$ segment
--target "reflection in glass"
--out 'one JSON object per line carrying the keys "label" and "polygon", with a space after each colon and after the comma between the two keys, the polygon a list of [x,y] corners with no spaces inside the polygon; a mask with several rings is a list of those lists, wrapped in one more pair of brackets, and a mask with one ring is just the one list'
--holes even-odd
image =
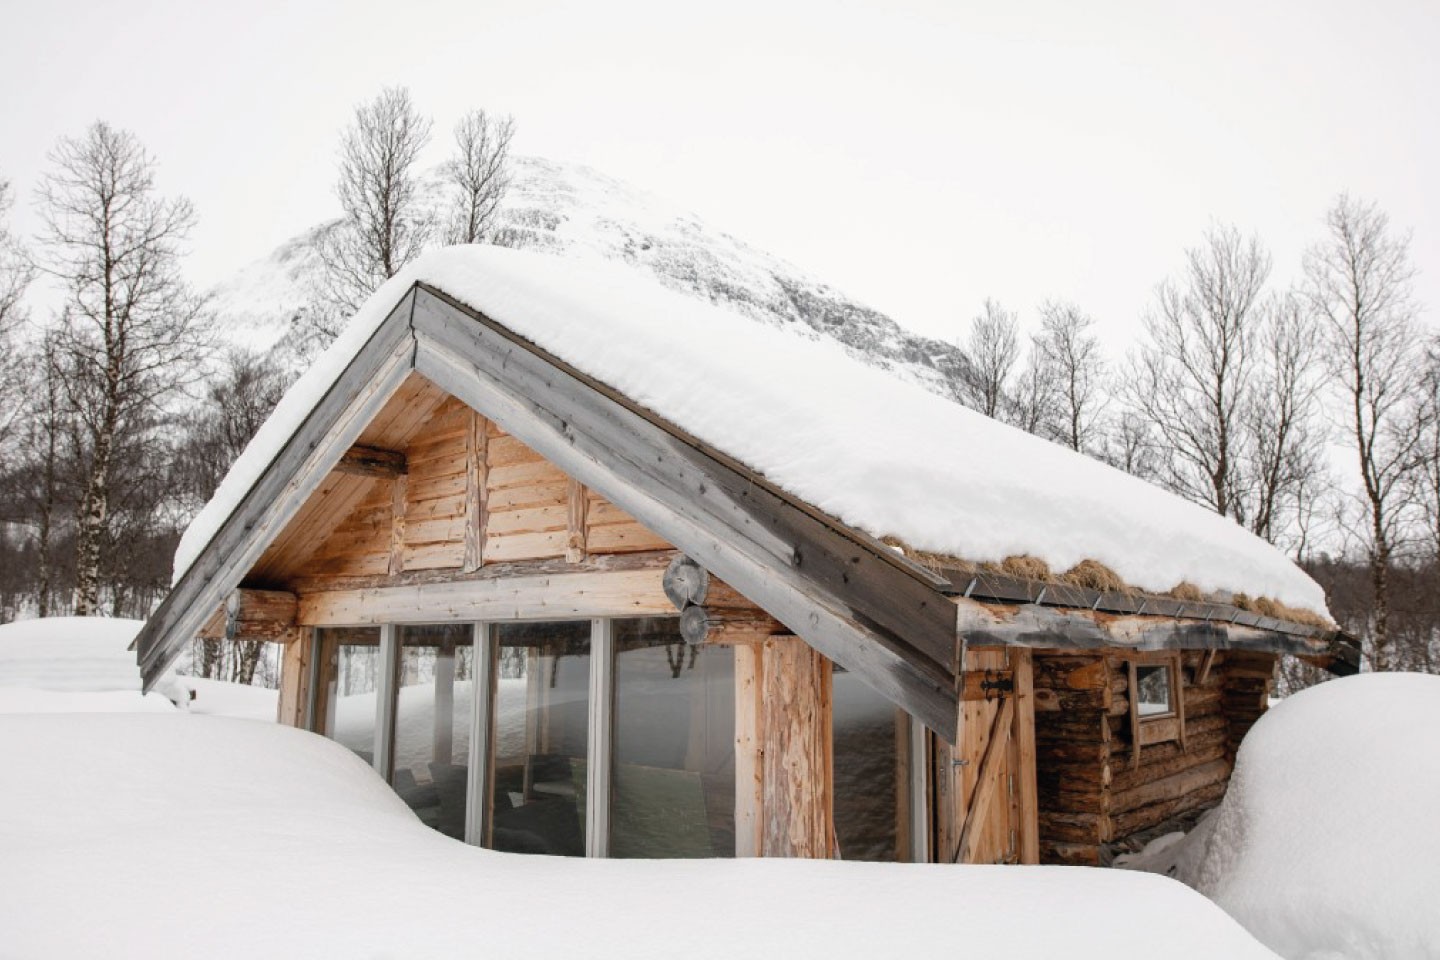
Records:
{"label": "reflection in glass", "polygon": [[908,751],[908,725],[906,715],[855,675],[836,664],[833,668],[832,710],[834,785],[834,824],[842,860],[889,861],[908,860],[908,837],[905,825],[909,806],[904,800],[908,788],[901,764]]}
{"label": "reflection in glass", "polygon": [[674,617],[615,621],[615,721],[613,750],[610,854],[615,857],[733,857],[735,842],[734,656],[731,648],[718,646],[688,647],[682,640]]}
{"label": "reflection in glass", "polygon": [[427,825],[458,839],[464,838],[470,719],[473,704],[474,674],[472,628],[467,624],[401,626],[393,779],[394,789]]}
{"label": "reflection in glass", "polygon": [[360,755],[368,763],[373,763],[376,713],[376,697],[381,671],[379,652],[380,627],[358,628],[329,628],[318,631],[321,649],[329,653],[331,667],[326,691],[323,733]]}
{"label": "reflection in glass", "polygon": [[502,851],[578,856],[585,855],[585,811],[590,659],[590,623],[576,622],[502,624],[497,627],[498,654],[494,728],[494,784],[492,794],[491,847]]}
{"label": "reflection in glass", "polygon": [[1138,697],[1138,716],[1143,717],[1162,716],[1174,712],[1170,667],[1166,665],[1136,666],[1135,674]]}

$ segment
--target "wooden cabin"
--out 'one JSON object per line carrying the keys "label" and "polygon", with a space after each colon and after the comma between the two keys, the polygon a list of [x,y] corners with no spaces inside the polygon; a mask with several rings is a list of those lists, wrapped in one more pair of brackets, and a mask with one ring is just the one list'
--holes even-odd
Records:
{"label": "wooden cabin", "polygon": [[[596,372],[592,356],[516,321],[591,308],[613,294],[607,282],[574,288],[574,265],[513,251],[467,248],[426,262],[380,291],[363,317],[286,401],[196,527],[173,589],[136,642],[148,684],[197,636],[284,643],[280,721],[336,739],[365,759],[429,825],[463,841],[512,852],[629,857],[771,856],[980,863],[1104,863],[1113,845],[1215,804],[1224,792],[1240,738],[1262,712],[1277,656],[1300,655],[1344,673],[1357,663],[1353,642],[1311,613],[1229,596],[1170,595],[986,557],[924,553],[842,520],[656,407]],[[710,390],[725,389],[703,370],[694,371]],[[566,296],[532,310],[555,287]],[[961,488],[936,513],[965,498]]]}

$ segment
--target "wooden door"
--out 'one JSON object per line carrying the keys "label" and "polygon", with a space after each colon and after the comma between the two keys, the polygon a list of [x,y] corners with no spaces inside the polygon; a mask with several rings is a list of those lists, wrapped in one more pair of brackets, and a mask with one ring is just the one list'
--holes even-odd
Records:
{"label": "wooden door", "polygon": [[936,737],[935,816],[936,858],[942,862],[971,863],[1038,863],[1038,825],[1036,807],[1034,730],[1030,651],[1019,648],[967,650],[959,743],[951,745]]}

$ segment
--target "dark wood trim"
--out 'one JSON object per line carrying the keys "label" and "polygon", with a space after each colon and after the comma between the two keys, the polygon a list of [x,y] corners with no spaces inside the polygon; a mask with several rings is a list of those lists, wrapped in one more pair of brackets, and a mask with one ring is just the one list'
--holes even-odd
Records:
{"label": "dark wood trim", "polygon": [[408,472],[406,456],[401,452],[356,444],[345,452],[334,468],[335,472],[361,476],[393,479]]}
{"label": "dark wood trim", "polygon": [[411,315],[415,299],[413,291],[402,298],[224,521],[137,636],[136,650],[146,691],[259,559],[267,547],[294,516],[410,372],[414,356]]}
{"label": "dark wood trim", "polygon": [[884,544],[868,545],[775,493],[752,472],[721,459],[511,331],[435,290],[418,288],[414,317],[417,371],[490,418],[569,475],[591,487],[755,602],[826,656],[867,679],[873,687],[938,732],[953,738],[957,721],[955,622],[953,608],[928,575],[920,578]]}

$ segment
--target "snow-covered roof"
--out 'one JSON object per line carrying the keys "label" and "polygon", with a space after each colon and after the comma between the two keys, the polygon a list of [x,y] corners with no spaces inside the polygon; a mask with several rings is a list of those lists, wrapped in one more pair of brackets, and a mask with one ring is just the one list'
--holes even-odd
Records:
{"label": "snow-covered roof", "polygon": [[1029,554],[1062,571],[1085,559],[1100,561],[1137,589],[1160,593],[1186,581],[1208,592],[1242,592],[1323,614],[1324,590],[1282,553],[1230,520],[1083,455],[1005,425],[856,361],[836,345],[771,327],[667,289],[623,266],[486,246],[451,247],[422,257],[380,288],[316,364],[292,387],[181,540],[174,569],[178,579],[408,288],[418,281],[439,289],[751,468],[787,493],[874,537],[895,537],[917,549],[982,562]]}

